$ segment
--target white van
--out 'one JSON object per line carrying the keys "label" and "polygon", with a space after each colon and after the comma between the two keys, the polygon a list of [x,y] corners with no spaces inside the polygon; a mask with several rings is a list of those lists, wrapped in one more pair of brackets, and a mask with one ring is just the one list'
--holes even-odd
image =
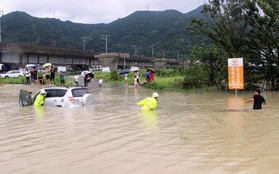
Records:
{"label": "white van", "polygon": [[62,72],[60,71],[65,72],[67,71],[67,68],[64,66],[57,66],[57,72]]}

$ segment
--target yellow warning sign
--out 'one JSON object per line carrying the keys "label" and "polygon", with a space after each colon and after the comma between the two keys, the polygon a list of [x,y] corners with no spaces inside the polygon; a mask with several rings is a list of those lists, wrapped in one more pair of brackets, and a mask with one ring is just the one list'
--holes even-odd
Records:
{"label": "yellow warning sign", "polygon": [[243,58],[229,58],[228,61],[228,74],[229,78],[228,83],[229,81],[229,89],[244,89],[244,73],[243,62]]}

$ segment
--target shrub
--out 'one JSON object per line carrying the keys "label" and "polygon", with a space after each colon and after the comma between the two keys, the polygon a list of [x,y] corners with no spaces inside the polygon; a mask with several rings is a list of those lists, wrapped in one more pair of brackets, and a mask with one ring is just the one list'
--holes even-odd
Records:
{"label": "shrub", "polygon": [[147,83],[145,86],[148,88],[156,90],[162,90],[166,88],[166,86],[157,82],[149,82],[151,83]]}
{"label": "shrub", "polygon": [[186,89],[202,88],[208,85],[207,77],[207,72],[202,69],[202,67],[197,66],[187,69],[186,75],[184,77],[183,87]]}
{"label": "shrub", "polygon": [[113,71],[111,71],[111,75],[110,80],[116,81],[120,79],[118,72],[115,70]]}

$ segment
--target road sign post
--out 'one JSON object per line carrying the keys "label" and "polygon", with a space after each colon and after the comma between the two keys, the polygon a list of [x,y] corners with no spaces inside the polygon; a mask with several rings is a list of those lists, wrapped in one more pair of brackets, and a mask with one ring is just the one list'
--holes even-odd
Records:
{"label": "road sign post", "polygon": [[239,88],[240,90],[244,89],[244,71],[243,62],[243,58],[229,58],[228,61],[228,75],[229,89],[234,90],[236,91],[236,95]]}

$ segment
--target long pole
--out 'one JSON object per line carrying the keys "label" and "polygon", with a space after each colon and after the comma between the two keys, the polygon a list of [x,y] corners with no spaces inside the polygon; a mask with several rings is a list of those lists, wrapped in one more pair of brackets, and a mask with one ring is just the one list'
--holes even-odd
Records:
{"label": "long pole", "polygon": [[107,38],[108,40],[108,35],[106,34],[102,34],[101,37],[102,40],[105,39],[105,51],[107,54],[108,50],[108,43]]}
{"label": "long pole", "polygon": [[179,62],[179,57],[180,59],[179,54],[179,50],[177,50],[177,58]]}
{"label": "long pole", "polygon": [[83,51],[85,51],[85,37],[84,36],[82,37],[83,43]]}
{"label": "long pole", "polygon": [[87,50],[86,49],[86,43],[87,41],[93,39],[89,36],[84,36],[82,37],[83,47],[83,51]]}
{"label": "long pole", "polygon": [[125,57],[125,52],[124,54],[124,70],[126,66]]}
{"label": "long pole", "polygon": [[105,35],[106,47],[106,54],[107,52],[107,35]]}
{"label": "long pole", "polygon": [[2,16],[4,13],[2,9],[0,12],[1,13],[0,20],[0,44],[2,41],[2,39],[1,34],[2,36],[1,30],[2,26],[1,25]]}
{"label": "long pole", "polygon": [[154,56],[154,45],[152,45],[152,59]]}

